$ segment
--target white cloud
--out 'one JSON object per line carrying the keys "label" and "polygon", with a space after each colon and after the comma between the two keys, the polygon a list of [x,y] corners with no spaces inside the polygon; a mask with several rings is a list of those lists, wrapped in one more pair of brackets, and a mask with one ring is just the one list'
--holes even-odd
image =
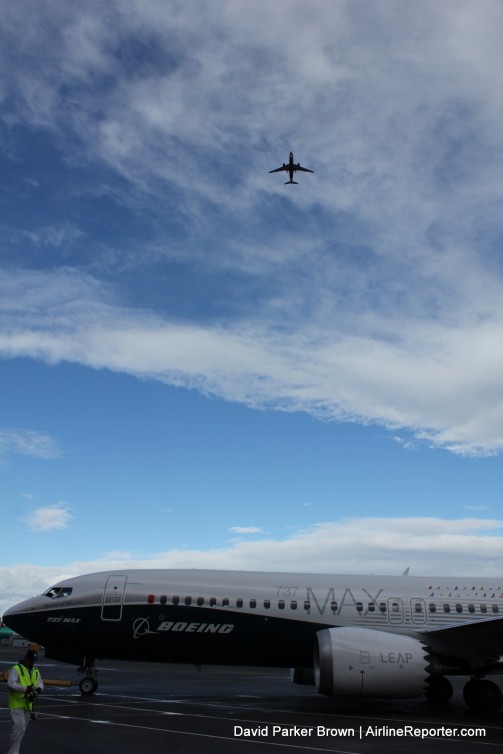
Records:
{"label": "white cloud", "polygon": [[[260,292],[214,318],[185,320],[166,308],[125,308],[131,291],[108,288],[97,279],[69,269],[51,273],[10,270],[6,273],[0,353],[5,357],[26,356],[122,371],[200,390],[253,406],[306,411],[329,419],[374,422],[397,431],[407,428],[415,439],[465,455],[491,454],[503,450],[503,281],[501,276],[503,109],[499,77],[503,56],[497,33],[503,20],[501,4],[444,1],[405,5],[395,0],[363,5],[296,0],[258,3],[250,0],[200,2],[195,16],[189,4],[174,4],[167,15],[161,3],[133,0],[112,7],[92,0],[81,7],[21,2],[11,5],[3,18],[5,67],[0,94],[9,105],[8,122],[49,132],[69,165],[95,166],[126,178],[128,189],[115,189],[114,200],[126,206],[134,197],[155,197],[155,221],[171,211],[185,234],[182,244],[162,235],[134,251],[121,249],[133,271],[156,259],[185,265],[194,281],[201,271],[218,278],[219,301],[226,299],[225,274],[235,272],[248,280],[248,291]],[[266,172],[291,149],[317,171],[296,193]],[[83,235],[77,225],[48,222],[46,226],[19,231],[36,246],[65,246]],[[29,52],[13,41],[25,37],[29,28]]]}
{"label": "white cloud", "polygon": [[68,528],[70,522],[73,517],[68,506],[62,502],[57,504],[38,508],[31,511],[30,513],[23,517],[23,521],[34,531],[42,531],[46,532]]}
{"label": "white cloud", "polygon": [[49,460],[57,458],[62,455],[62,449],[59,441],[55,438],[41,431],[25,429],[4,428],[0,430],[0,458],[6,459],[15,454],[26,455]]}
{"label": "white cloud", "polygon": [[12,233],[10,240],[17,245],[24,244],[27,240],[36,247],[58,249],[69,245],[83,236],[82,231],[67,224],[58,227],[50,226],[43,226],[30,231],[26,230],[20,230]]}
{"label": "white cloud", "polygon": [[322,523],[284,539],[236,540],[229,547],[209,550],[176,549],[154,554],[135,555],[127,552],[115,551],[91,561],[75,561],[62,566],[16,565],[0,568],[0,613],[16,602],[43,591],[52,584],[66,577],[97,571],[127,568],[207,568],[231,570],[236,569],[264,571],[322,573],[369,573],[399,575],[409,566],[411,575],[460,576],[497,576],[503,570],[503,520],[470,518],[453,520],[436,518],[364,518]]}
{"label": "white cloud", "polygon": [[[54,273],[16,271],[0,278],[3,294],[3,308],[0,352],[4,357],[29,356],[53,363],[68,361],[99,369],[106,368],[206,392],[251,406],[306,412],[329,419],[375,423],[394,429],[407,428],[417,439],[466,455],[492,454],[503,450],[503,352],[500,346],[503,330],[503,304],[489,316],[465,323],[433,322],[416,318],[400,319],[366,312],[356,315],[353,332],[346,332],[333,322],[333,329],[320,329],[313,322],[277,332],[275,325],[260,318],[217,326],[176,322],[153,312],[122,307],[114,302],[115,294],[94,278],[69,269]],[[503,284],[499,293],[503,303]]]}
{"label": "white cloud", "polygon": [[250,526],[246,527],[242,526],[234,526],[229,529],[232,533],[241,534],[256,534],[263,533],[263,530],[261,528],[254,526]]}

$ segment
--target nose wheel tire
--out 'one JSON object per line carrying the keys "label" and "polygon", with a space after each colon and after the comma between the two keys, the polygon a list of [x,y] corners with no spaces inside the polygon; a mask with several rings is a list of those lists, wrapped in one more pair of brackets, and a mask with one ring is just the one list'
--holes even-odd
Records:
{"label": "nose wheel tire", "polygon": [[98,682],[93,678],[88,676],[82,679],[79,685],[80,690],[83,695],[91,695],[97,690],[98,686]]}

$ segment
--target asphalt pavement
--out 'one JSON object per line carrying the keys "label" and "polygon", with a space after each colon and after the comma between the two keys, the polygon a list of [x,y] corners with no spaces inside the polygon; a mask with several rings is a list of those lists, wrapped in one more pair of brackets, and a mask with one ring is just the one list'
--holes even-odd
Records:
{"label": "asphalt pavement", "polygon": [[[77,685],[66,687],[48,686],[37,702],[36,721],[30,723],[20,754],[166,754],[226,754],[239,751],[245,754],[332,752],[340,754],[375,752],[444,752],[445,748],[454,754],[503,751],[503,712],[491,717],[477,716],[462,703],[462,681],[454,679],[455,691],[453,701],[437,707],[424,700],[367,700],[331,699],[319,695],[313,687],[293,685],[288,671],[266,668],[207,667],[199,669],[192,666],[102,661],[99,665],[99,688],[93,696],[82,696]],[[43,652],[39,664],[43,678],[79,681],[75,667],[43,659]],[[0,751],[6,734],[8,721],[6,683],[0,685]],[[0,673],[18,660],[23,651],[0,647]]]}

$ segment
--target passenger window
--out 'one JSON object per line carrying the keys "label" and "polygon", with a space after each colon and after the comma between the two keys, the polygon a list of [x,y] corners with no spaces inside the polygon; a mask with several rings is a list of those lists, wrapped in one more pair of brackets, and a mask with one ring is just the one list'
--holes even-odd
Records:
{"label": "passenger window", "polygon": [[172,604],[176,606],[177,605],[178,605],[180,601],[180,597],[178,596],[173,596],[172,600]]}
{"label": "passenger window", "polygon": [[280,609],[284,609],[285,607],[285,601],[283,600],[279,600],[278,604],[278,608]]}
{"label": "passenger window", "polygon": [[363,603],[361,602],[357,602],[356,604],[356,608],[358,612],[362,612],[363,610]]}
{"label": "passenger window", "polygon": [[192,597],[190,596],[186,596],[184,601],[186,606],[190,606],[192,603]]}
{"label": "passenger window", "polygon": [[229,603],[229,598],[223,598],[222,602],[222,606],[225,607],[229,606],[230,602]]}
{"label": "passenger window", "polygon": [[394,613],[398,613],[399,611],[399,606],[397,602],[393,602],[392,605],[392,612]]}
{"label": "passenger window", "polygon": [[473,603],[471,603],[468,605],[468,609],[469,613],[474,613],[475,611],[475,607]]}
{"label": "passenger window", "polygon": [[499,613],[499,605],[497,604],[493,604],[492,607],[492,612],[495,613]]}
{"label": "passenger window", "polygon": [[311,610],[310,609],[310,601],[306,600],[305,602],[304,600],[304,609],[307,611]]}
{"label": "passenger window", "polygon": [[332,612],[336,613],[338,609],[338,605],[337,601],[332,601],[331,604],[331,608]]}
{"label": "passenger window", "polygon": [[368,611],[371,612],[375,612],[375,604],[374,602],[370,602],[369,604],[368,602]]}
{"label": "passenger window", "polygon": [[242,608],[243,606],[243,599],[239,598],[236,601],[236,607],[238,608]]}
{"label": "passenger window", "polygon": [[215,606],[217,603],[217,601],[215,597],[211,597],[209,601],[209,605],[211,606]]}
{"label": "passenger window", "polygon": [[436,613],[436,604],[434,603],[430,603],[429,608],[430,613]]}
{"label": "passenger window", "polygon": [[263,601],[263,605],[265,609],[269,609],[270,607],[270,600],[266,599]]}
{"label": "passenger window", "polygon": [[483,604],[481,604],[480,607],[480,612],[483,613],[487,613],[487,605]]}
{"label": "passenger window", "polygon": [[387,612],[387,608],[386,603],[382,602],[381,602],[379,606],[379,608],[382,613],[386,613]]}
{"label": "passenger window", "polygon": [[414,609],[415,613],[422,613],[422,605],[420,602],[416,602],[414,606]]}
{"label": "passenger window", "polygon": [[290,606],[292,610],[296,610],[297,608],[297,601],[293,600],[290,605]]}
{"label": "passenger window", "polygon": [[256,608],[256,599],[250,599],[250,608]]}
{"label": "passenger window", "polygon": [[165,605],[167,602],[167,596],[165,595],[161,595],[160,598],[160,604]]}
{"label": "passenger window", "polygon": [[462,613],[463,609],[462,604],[458,603],[456,605],[456,612],[458,613]]}
{"label": "passenger window", "polygon": [[448,603],[444,603],[443,607],[444,613],[450,613],[450,605]]}

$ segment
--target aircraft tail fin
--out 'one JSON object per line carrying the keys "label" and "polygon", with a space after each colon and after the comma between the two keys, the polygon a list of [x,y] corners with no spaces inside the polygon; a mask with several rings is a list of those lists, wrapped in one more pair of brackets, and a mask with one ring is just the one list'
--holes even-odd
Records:
{"label": "aircraft tail fin", "polygon": [[286,184],[283,185],[293,184],[298,185],[298,182],[291,180],[290,180],[284,183]]}

